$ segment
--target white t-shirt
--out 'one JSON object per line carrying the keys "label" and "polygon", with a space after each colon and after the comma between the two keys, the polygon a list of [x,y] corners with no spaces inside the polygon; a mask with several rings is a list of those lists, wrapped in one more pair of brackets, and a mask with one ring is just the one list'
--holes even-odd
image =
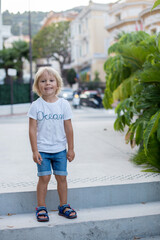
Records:
{"label": "white t-shirt", "polygon": [[72,115],[72,113],[70,105],[66,99],[60,98],[55,102],[53,103],[49,103],[44,100],[41,97],[32,103],[27,115],[30,118],[37,120],[37,143],[38,151],[42,152],[53,153],[59,152],[65,150],[66,148],[66,142],[67,144],[66,136],[64,128],[64,120],[66,120],[71,119]]}

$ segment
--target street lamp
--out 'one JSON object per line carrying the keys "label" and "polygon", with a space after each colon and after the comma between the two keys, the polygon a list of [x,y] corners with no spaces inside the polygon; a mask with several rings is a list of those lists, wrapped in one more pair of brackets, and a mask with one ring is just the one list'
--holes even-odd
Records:
{"label": "street lamp", "polygon": [[29,55],[30,71],[30,100],[32,103],[34,99],[33,98],[32,86],[33,84],[32,69],[32,43],[31,28],[31,20],[30,5],[30,0],[29,1],[29,5],[28,20],[29,36]]}

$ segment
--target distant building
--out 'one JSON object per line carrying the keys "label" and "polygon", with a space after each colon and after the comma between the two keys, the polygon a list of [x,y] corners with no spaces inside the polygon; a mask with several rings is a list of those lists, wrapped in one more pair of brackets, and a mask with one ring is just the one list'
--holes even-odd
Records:
{"label": "distant building", "polygon": [[144,26],[144,22],[146,25],[146,21],[149,21],[151,24],[150,19],[152,22],[154,17],[152,16],[152,21],[150,15],[152,15],[156,16],[155,15],[155,10],[154,13],[150,13],[151,8],[153,5],[153,1],[151,0],[127,0],[124,2],[111,5],[110,9],[106,14],[106,29],[109,35],[108,47],[115,42],[115,40],[118,34],[122,32],[130,32],[142,30],[145,31],[147,30],[145,24]]}
{"label": "distant building", "polygon": [[53,23],[65,21],[71,21],[75,19],[79,12],[83,7],[80,7],[76,9],[79,9],[79,11],[75,9],[76,10],[72,9],[67,11],[60,12],[56,12],[52,11],[48,13],[47,17],[43,20],[42,24],[42,28],[47,26]]}
{"label": "distant building", "polygon": [[106,59],[107,55],[107,39],[108,35],[105,29],[106,19],[106,13],[109,9],[109,4],[100,4],[94,3],[90,1],[89,5],[82,10],[76,18],[72,21],[70,25],[71,33],[71,61],[70,68],[74,68],[77,72],[79,76],[86,75],[86,80],[89,81],[93,80],[96,71],[99,72],[99,76],[101,81],[105,82],[105,74],[103,70],[103,65]]}

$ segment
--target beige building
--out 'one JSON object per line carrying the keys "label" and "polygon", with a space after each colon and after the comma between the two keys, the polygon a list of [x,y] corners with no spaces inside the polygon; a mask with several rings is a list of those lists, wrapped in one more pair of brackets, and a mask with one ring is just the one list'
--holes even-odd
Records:
{"label": "beige building", "polygon": [[147,8],[142,11],[139,15],[139,19],[141,19],[142,24],[143,22],[143,27],[144,31],[145,31],[150,34],[155,34],[159,32],[160,32],[160,7],[158,7],[151,11],[151,7],[149,8]]}
{"label": "beige building", "polygon": [[130,32],[142,30],[151,33],[151,29],[150,24],[152,25],[153,20],[155,17],[156,10],[154,10],[151,14],[151,8],[153,5],[153,1],[151,0],[127,0],[122,3],[112,4],[110,10],[106,14],[107,18],[106,23],[106,29],[109,35],[108,47],[115,42],[117,35],[122,32]]}
{"label": "beige building", "polygon": [[105,29],[106,17],[106,13],[109,8],[109,4],[97,4],[90,1],[89,5],[81,11],[79,15],[72,21],[70,25],[71,33],[71,61],[70,68],[74,68],[77,72],[79,76],[85,75],[87,81],[93,80],[95,75],[95,71],[99,72],[99,76],[101,81],[105,81],[105,74],[103,69],[103,65],[107,57],[107,39],[108,35]]}

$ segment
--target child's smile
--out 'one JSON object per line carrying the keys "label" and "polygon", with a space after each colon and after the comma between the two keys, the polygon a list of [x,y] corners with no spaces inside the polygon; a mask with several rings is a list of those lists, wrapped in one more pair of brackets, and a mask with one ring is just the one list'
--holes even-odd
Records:
{"label": "child's smile", "polygon": [[40,78],[38,84],[39,90],[43,98],[44,97],[55,97],[57,92],[58,88],[57,82],[54,76],[49,74],[47,72],[43,74]]}

